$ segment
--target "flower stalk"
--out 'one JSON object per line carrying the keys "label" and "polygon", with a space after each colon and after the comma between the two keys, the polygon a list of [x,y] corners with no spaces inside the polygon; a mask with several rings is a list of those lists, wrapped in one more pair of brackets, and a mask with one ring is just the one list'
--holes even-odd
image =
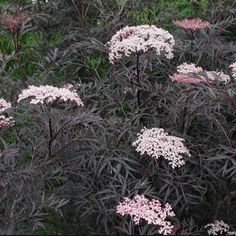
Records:
{"label": "flower stalk", "polygon": [[50,158],[52,155],[52,150],[53,136],[52,121],[50,117],[48,121],[49,130],[49,134],[48,149],[48,157]]}
{"label": "flower stalk", "polygon": [[139,63],[140,57],[138,53],[137,52],[136,63],[136,76],[137,82],[136,80],[137,86],[137,101],[138,109],[141,105],[141,97],[140,82],[140,74]]}

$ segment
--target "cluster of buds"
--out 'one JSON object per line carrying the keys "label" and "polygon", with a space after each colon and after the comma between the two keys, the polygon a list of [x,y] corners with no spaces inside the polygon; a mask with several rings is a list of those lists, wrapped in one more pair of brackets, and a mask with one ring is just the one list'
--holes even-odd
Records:
{"label": "cluster of buds", "polygon": [[179,20],[173,22],[176,26],[180,28],[186,30],[184,31],[188,30],[193,33],[195,33],[203,29],[206,29],[210,27],[211,25],[208,21],[204,21],[198,18],[196,19],[185,19],[181,21],[177,21]]}
{"label": "cluster of buds", "polygon": [[1,17],[1,21],[2,25],[3,25],[7,28],[14,34],[18,32],[20,32],[19,31],[24,23],[27,21],[28,17],[28,15],[24,13],[18,13],[18,14],[14,16],[15,15],[8,15],[10,14],[2,15]]}

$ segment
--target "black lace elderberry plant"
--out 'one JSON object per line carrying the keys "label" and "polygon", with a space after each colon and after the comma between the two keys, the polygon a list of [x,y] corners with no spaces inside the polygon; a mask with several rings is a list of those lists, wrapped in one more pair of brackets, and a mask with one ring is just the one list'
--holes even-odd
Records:
{"label": "black lace elderberry plant", "polygon": [[3,26],[10,31],[10,34],[11,32],[14,48],[14,49],[16,53],[20,51],[20,32],[22,28],[24,23],[29,19],[29,16],[25,13],[19,13],[15,15],[6,14],[1,16],[0,21]]}
{"label": "black lace elderberry plant", "polygon": [[136,76],[137,98],[137,103],[138,109],[141,105],[141,94],[140,57],[141,55],[150,50],[154,50],[158,56],[164,56],[170,59],[173,57],[173,49],[175,42],[173,36],[167,31],[157,27],[153,25],[152,26],[146,25],[142,25],[138,26],[133,26],[131,27],[127,26],[117,32],[111,39],[108,43],[109,49],[109,61],[113,64],[118,60],[125,56],[125,57],[129,57],[132,55],[136,55]]}
{"label": "black lace elderberry plant", "polygon": [[[50,113],[52,108],[59,102],[65,102],[69,101],[76,104],[78,106],[84,106],[84,105],[78,94],[74,91],[72,91],[67,88],[59,88],[52,86],[47,85],[45,86],[30,86],[26,89],[22,91],[23,92],[19,95],[18,102],[19,102],[24,99],[29,98],[31,99],[30,103],[33,104],[42,104],[47,108],[49,113]],[[48,146],[48,157],[52,157],[52,144],[55,139],[55,135],[53,131],[52,119],[49,115],[48,120],[49,137]]]}
{"label": "black lace elderberry plant", "polygon": [[210,23],[206,21],[202,21],[202,20],[198,18],[196,19],[185,19],[181,21],[174,21],[174,24],[178,27],[184,30],[187,36],[190,40],[191,42],[190,46],[191,50],[190,59],[192,63],[193,57],[192,59],[192,54],[194,45],[194,41],[196,37],[196,34],[202,29],[206,29],[210,27]]}

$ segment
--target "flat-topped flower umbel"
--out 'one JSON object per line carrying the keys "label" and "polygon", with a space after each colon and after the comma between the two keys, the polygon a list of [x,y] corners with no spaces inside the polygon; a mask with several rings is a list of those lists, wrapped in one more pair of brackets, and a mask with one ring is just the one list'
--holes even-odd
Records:
{"label": "flat-topped flower umbel", "polygon": [[201,29],[205,29],[210,27],[211,25],[208,21],[204,21],[198,18],[194,19],[185,19],[181,21],[174,21],[174,23],[176,26],[185,30],[189,30],[193,32],[197,32],[201,30]]}
{"label": "flat-topped flower umbel", "polygon": [[194,63],[187,64],[189,63],[183,63],[177,67],[177,72],[179,72],[174,74],[169,78],[173,81],[184,84],[194,84],[205,83],[207,82],[205,78],[202,76],[196,76],[196,74],[203,72],[203,69],[201,67],[197,67]]}
{"label": "flat-topped flower umbel", "polygon": [[228,224],[221,220],[217,220],[213,223],[208,224],[203,228],[206,228],[208,233],[208,235],[236,235],[236,231],[228,231],[230,230],[230,226]]}
{"label": "flat-topped flower umbel", "polygon": [[221,71],[206,71],[206,76],[209,82],[210,81],[216,81],[220,82],[227,83],[230,81],[230,77],[231,76],[227,75]]}
{"label": "flat-topped flower umbel", "polygon": [[[47,110],[51,111],[51,107],[58,104],[62,102],[65,103],[69,102],[78,106],[84,106],[84,105],[78,94],[77,94],[75,90],[69,90],[73,88],[73,86],[68,86],[60,88],[48,85],[43,86],[43,85],[39,86],[30,86],[22,91],[18,98],[18,102],[22,101],[22,100],[26,99],[30,100],[30,104],[42,104],[46,106],[43,108],[50,108]],[[55,135],[53,129],[52,119],[49,115],[48,118],[48,125],[49,135],[48,133],[49,138],[48,143],[48,156],[46,157],[51,157],[52,155],[52,151],[53,143],[55,139]]]}
{"label": "flat-topped flower umbel", "polygon": [[189,73],[198,73],[203,72],[203,68],[202,67],[198,67],[193,63],[187,64],[189,63],[184,63],[182,64],[177,67],[177,71],[180,73],[186,74]]}
{"label": "flat-topped flower umbel", "polygon": [[68,102],[66,101],[72,102],[78,105],[79,106],[84,106],[84,105],[78,94],[74,91],[72,91],[67,88],[59,88],[52,86],[47,85],[45,86],[42,85],[38,87],[36,86],[30,86],[26,89],[22,91],[18,98],[18,102],[25,99],[30,99],[30,103],[33,104],[37,104],[39,103],[49,105],[55,104],[57,102]]}
{"label": "flat-topped flower umbel", "polygon": [[15,33],[20,30],[21,27],[24,22],[29,18],[27,14],[23,13],[18,13],[20,14],[14,15],[16,16],[7,14],[6,15],[2,15],[0,21],[2,24],[3,25],[7,28],[13,33]]}
{"label": "flat-topped flower umbel", "polygon": [[207,71],[200,67],[198,67],[193,63],[189,64],[187,63],[183,63],[177,67],[177,73],[174,73],[170,78],[172,81],[183,84],[196,84],[207,83],[220,82],[227,83],[230,81],[230,77],[222,72],[223,71],[216,72],[218,71]]}
{"label": "flat-topped flower umbel", "polygon": [[130,215],[134,221],[136,225],[140,223],[141,220],[145,220],[149,224],[157,225],[160,227],[158,230],[159,233],[165,235],[171,234],[172,230],[175,227],[170,223],[172,222],[167,221],[167,217],[171,216],[171,217],[175,216],[174,212],[172,211],[172,207],[167,202],[162,208],[160,201],[155,199],[150,200],[148,199],[143,195],[137,195],[132,199],[128,198],[124,198],[124,201],[117,206],[117,213],[123,216],[128,215]]}
{"label": "flat-topped flower umbel", "polygon": [[165,56],[169,59],[173,58],[173,49],[175,41],[172,35],[167,31],[157,27],[153,25],[149,26],[150,25],[141,25],[139,26],[127,26],[117,32],[111,39],[107,44],[109,47],[109,59],[112,64],[117,60],[122,58],[124,56],[128,57],[132,54],[141,54],[146,52],[150,50],[154,50],[158,56]]}
{"label": "flat-topped flower umbel", "polygon": [[[0,115],[0,128],[9,127],[13,126],[15,123],[14,119],[12,118],[14,117],[7,117],[4,115]],[[12,107],[10,103],[5,100],[6,99],[0,98],[0,111],[1,113],[6,111],[8,109]]]}
{"label": "flat-topped flower umbel", "polygon": [[14,122],[13,117],[7,117],[3,115],[0,115],[0,128],[9,127],[13,126],[15,124],[15,120]]}
{"label": "flat-topped flower umbel", "polygon": [[1,98],[0,99],[0,112],[2,112],[10,108],[11,108],[11,103],[7,102],[5,99]]}
{"label": "flat-topped flower umbel", "polygon": [[174,168],[184,166],[185,162],[182,155],[183,154],[190,156],[189,150],[183,145],[184,139],[177,137],[169,135],[163,130],[165,129],[157,128],[153,128],[149,129],[145,128],[141,130],[141,131],[138,135],[138,136],[137,140],[131,144],[136,147],[136,151],[140,153],[141,155],[146,154],[158,160],[161,156],[162,157],[169,161],[170,166],[174,169]]}
{"label": "flat-topped flower umbel", "polygon": [[236,78],[236,62],[235,62],[231,64],[230,67],[232,72],[232,76],[233,76],[235,80]]}

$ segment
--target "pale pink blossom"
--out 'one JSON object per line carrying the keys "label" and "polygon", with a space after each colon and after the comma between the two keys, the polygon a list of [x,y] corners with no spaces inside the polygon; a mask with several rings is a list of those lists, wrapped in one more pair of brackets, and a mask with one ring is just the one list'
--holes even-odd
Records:
{"label": "pale pink blossom", "polygon": [[203,68],[202,67],[198,67],[193,63],[183,63],[177,67],[177,72],[179,72],[174,74],[169,78],[173,81],[184,84],[195,84],[206,83],[207,81],[205,77],[199,74],[203,72]]}
{"label": "pale pink blossom", "polygon": [[137,140],[132,144],[135,148],[136,146],[136,151],[140,153],[142,155],[146,154],[158,160],[161,156],[162,157],[169,161],[170,166],[174,169],[174,168],[184,166],[185,162],[182,155],[183,154],[190,156],[189,150],[183,145],[184,139],[177,137],[169,135],[163,130],[165,129],[157,128],[153,128],[149,129],[145,128],[141,130],[141,131],[138,135],[138,136]]}
{"label": "pale pink blossom", "polygon": [[194,64],[183,63],[177,67],[177,72],[179,73],[175,73],[169,78],[173,81],[184,84],[194,84],[207,83],[220,82],[227,83],[231,80],[230,79],[229,75],[224,74],[221,70],[220,72],[214,71],[209,71],[203,70],[203,68],[202,67],[198,67]]}
{"label": "pale pink blossom", "polygon": [[139,54],[144,53],[150,50],[154,50],[158,56],[165,56],[169,59],[173,58],[173,49],[175,42],[174,37],[167,31],[157,27],[153,25],[142,25],[140,26],[127,26],[118,31],[111,39],[107,44],[109,47],[109,59],[112,64],[117,60],[122,58],[124,56],[128,57],[132,54]]}
{"label": "pale pink blossom", "polygon": [[236,235],[236,231],[229,231],[230,227],[228,224],[221,220],[217,220],[213,223],[208,224],[203,228],[207,228],[208,235],[220,235],[224,234],[231,235]]}
{"label": "pale pink blossom", "polygon": [[181,21],[174,21],[174,23],[177,27],[187,30],[185,29],[192,31],[192,32],[196,32],[202,29],[205,29],[210,27],[211,25],[208,21],[204,21],[198,18],[194,19],[185,19]]}
{"label": "pale pink blossom", "polygon": [[72,102],[78,105],[79,106],[84,106],[83,102],[82,101],[76,91],[72,91],[67,88],[59,88],[52,86],[48,86],[50,85],[42,86],[42,85],[38,87],[36,86],[30,86],[26,89],[22,91],[18,98],[18,102],[19,102],[24,99],[30,99],[30,103],[33,104],[37,104],[39,103],[44,104],[51,105],[57,102]]}
{"label": "pale pink blossom", "polygon": [[155,199],[150,200],[148,199],[143,195],[137,195],[132,199],[128,198],[124,198],[124,201],[117,206],[117,213],[123,216],[128,215],[130,215],[136,225],[138,225],[139,224],[141,220],[145,220],[149,224],[158,225],[159,227],[158,232],[161,234],[166,235],[171,234],[172,230],[174,227],[167,219],[167,217],[171,217],[175,216],[171,206],[167,202],[162,208],[160,201]]}
{"label": "pale pink blossom", "polygon": [[70,83],[66,83],[68,84],[63,85],[63,88],[70,89],[68,90],[73,90],[74,89],[74,85]]}
{"label": "pale pink blossom", "polygon": [[234,63],[230,65],[231,70],[232,72],[232,76],[233,74],[234,79],[236,79],[236,62],[234,62]]}
{"label": "pale pink blossom", "polygon": [[0,99],[0,112],[2,112],[10,108],[11,108],[11,103],[7,102],[5,99],[1,98]]}
{"label": "pale pink blossom", "polygon": [[198,67],[193,63],[184,63],[182,64],[177,67],[177,71],[180,73],[186,74],[191,73],[198,73],[203,72],[203,68],[202,67]]}
{"label": "pale pink blossom", "polygon": [[7,117],[3,115],[1,115],[0,118],[0,128],[9,127],[13,126],[15,123],[13,119],[13,117]]}
{"label": "pale pink blossom", "polygon": [[218,71],[206,71],[206,76],[208,80],[209,82],[209,80],[212,81],[216,81],[220,82],[227,83],[230,81],[230,77],[231,76],[227,75],[221,71],[217,72]]}

